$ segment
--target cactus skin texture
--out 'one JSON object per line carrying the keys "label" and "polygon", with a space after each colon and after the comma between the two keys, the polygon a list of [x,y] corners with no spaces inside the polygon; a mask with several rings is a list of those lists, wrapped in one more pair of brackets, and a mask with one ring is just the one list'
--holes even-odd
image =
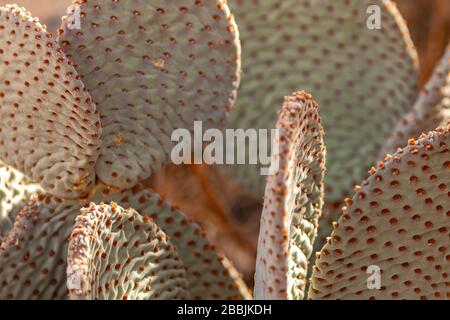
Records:
{"label": "cactus skin texture", "polygon": [[80,6],[82,30],[69,30],[64,22],[58,40],[67,55],[73,59],[79,72],[97,104],[101,113],[103,130],[103,139],[100,156],[96,166],[96,173],[103,183],[124,189],[130,187],[147,178],[163,164],[168,163],[172,146],[171,135],[174,129],[185,128],[191,130],[195,120],[203,120],[205,127],[222,125],[234,104],[240,75],[240,45],[236,26],[225,1],[157,0],[126,0],[116,1],[84,0],[73,2]]}
{"label": "cactus skin texture", "polygon": [[[312,277],[309,298],[314,299],[449,299],[448,282],[448,272],[450,268],[449,244],[450,176],[449,148],[450,144],[450,124],[426,135],[422,135],[417,141],[411,139],[408,146],[379,163],[378,169],[373,168],[371,176],[357,189],[353,199],[349,199],[329,241],[320,252]],[[373,264],[381,269],[381,290],[368,290],[367,281],[370,275],[365,272]]]}
{"label": "cactus skin texture", "polygon": [[0,299],[62,299],[67,298],[66,275],[68,243],[76,218],[83,206],[88,206],[90,202],[116,202],[125,207],[133,208],[150,218],[168,235],[176,249],[186,270],[189,296],[194,299],[247,299],[251,297],[248,290],[237,272],[227,260],[215,251],[214,247],[207,240],[202,229],[196,224],[188,220],[184,214],[176,210],[158,195],[145,190],[139,185],[131,189],[122,191],[103,185],[98,185],[87,198],[74,200],[41,195],[33,197],[31,203],[19,213],[13,229],[0,245],[0,284],[5,283],[0,289]]}
{"label": "cactus skin texture", "polygon": [[76,217],[79,212],[79,203],[75,200],[62,201],[50,196],[33,197],[31,202],[21,210],[17,216],[13,229],[3,240],[0,245],[0,299],[29,299],[38,300],[57,299],[61,300],[67,297],[68,291],[65,283],[68,240]]}
{"label": "cactus skin texture", "polygon": [[191,299],[247,299],[251,298],[249,291],[238,273],[227,259],[217,252],[207,239],[204,232],[199,225],[191,221],[182,213],[163,200],[159,195],[151,192],[138,185],[132,189],[121,191],[114,191],[109,188],[99,188],[94,199],[101,199],[108,202],[117,202],[123,206],[132,208],[152,218],[155,222],[169,237],[176,248],[181,259],[186,267],[186,273]]}
{"label": "cactus skin texture", "polygon": [[114,203],[96,205],[92,202],[89,207],[83,209],[78,217],[70,238],[68,253],[67,282],[70,299],[132,300],[167,299],[189,299],[184,267],[174,247],[162,230],[152,222],[150,218],[142,216],[135,211],[130,209],[126,210]]}
{"label": "cactus skin texture", "polygon": [[60,197],[75,198],[88,192],[93,185],[95,176],[94,167],[99,153],[101,132],[100,119],[95,105],[87,92],[76,71],[52,37],[39,22],[36,18],[32,18],[29,13],[15,5],[0,7],[0,40],[2,44],[0,51],[0,126],[0,159],[27,175],[33,180],[39,182],[45,190]]}
{"label": "cactus skin texture", "polygon": [[302,92],[298,92],[286,98],[279,117],[277,127],[280,131],[278,136],[279,152],[274,151],[272,155],[272,164],[279,162],[279,170],[274,174],[268,177],[261,223],[255,279],[255,299],[303,299],[306,282],[308,260],[312,252],[314,239],[317,233],[318,221],[323,205],[323,180],[325,169],[325,148],[323,142],[323,130],[317,105],[309,94]]}
{"label": "cactus skin texture", "polygon": [[[248,299],[252,296],[231,263],[213,248],[200,227],[156,193],[144,188],[142,182],[169,160],[172,130],[182,128],[191,130],[195,120],[202,120],[206,126],[222,126],[235,103],[240,77],[240,46],[238,30],[225,0],[73,0],[81,8],[82,30],[68,30],[65,17],[56,42],[35,17],[16,5],[0,6],[0,160],[0,217],[0,299]],[[256,299],[304,299],[309,266],[314,265],[308,292],[309,299],[450,299],[448,275],[450,268],[449,242],[450,182],[449,51],[417,100],[417,57],[404,22],[391,0],[230,0],[241,27],[245,58],[243,87],[229,127],[281,130],[276,138],[280,148],[272,151],[272,164],[281,167],[267,179],[259,240],[254,293]],[[355,181],[361,181],[376,155],[406,143],[406,137],[430,130],[370,170],[371,176],[355,189],[354,198],[345,200],[344,212],[330,233],[326,223],[318,227],[322,210],[326,219],[335,219],[332,209]],[[258,166],[238,166],[230,171],[242,188],[260,196],[265,190]],[[369,5],[381,7],[381,30],[371,30],[366,27]],[[310,91],[322,108],[323,123],[312,95],[300,91],[286,98],[276,123],[276,104],[281,96],[299,88]],[[382,272],[379,291],[369,288],[370,269],[375,266]],[[313,264],[309,260],[318,241],[314,238],[331,234]],[[329,173],[324,177],[326,155]]]}
{"label": "cactus skin texture", "polygon": [[450,120],[450,43],[447,47],[446,52],[438,65],[435,69],[429,81],[419,96],[417,101],[414,107],[398,125],[394,132],[380,153],[381,157],[386,154],[395,152],[397,148],[401,147],[406,144],[409,137],[415,137],[424,132],[428,132]]}
{"label": "cactus skin texture", "polygon": [[[346,1],[324,0],[262,0],[258,1],[230,0],[229,4],[239,26],[243,57],[243,74],[237,102],[238,107],[230,115],[231,127],[256,128],[271,128],[275,125],[278,100],[283,96],[300,89],[311,93],[321,109],[327,148],[327,174],[325,178],[326,203],[340,202],[364,176],[376,158],[381,147],[403,115],[409,111],[415,101],[418,75],[417,56],[405,24],[391,1],[383,0],[352,0]],[[251,168],[236,166],[235,174],[247,189],[264,191],[263,179]],[[378,5],[381,9],[382,29],[370,31],[366,26],[368,15],[365,10],[371,5]]]}
{"label": "cactus skin texture", "polygon": [[[31,203],[16,214],[20,206],[3,209],[12,200],[2,194],[2,228],[7,233],[1,245],[0,297],[23,299],[64,299],[67,295],[64,270],[67,263],[67,246],[74,222],[81,208],[91,202],[98,203],[120,196],[121,206],[130,202],[150,213],[173,240],[185,269],[189,296],[196,299],[237,299],[250,297],[249,291],[234,268],[209,243],[200,227],[160,198],[136,185],[167,161],[171,146],[170,135],[177,128],[192,128],[194,120],[202,120],[211,126],[221,125],[234,104],[240,77],[240,45],[236,26],[225,2],[221,0],[207,2],[144,0],[99,1],[73,1],[81,8],[82,30],[67,30],[65,20],[57,43],[39,22],[23,9],[13,5],[0,9],[0,35],[7,45],[0,53],[0,74],[5,80],[0,85],[0,110],[2,125],[0,129],[0,157],[41,184],[48,193],[42,196],[34,195]],[[100,297],[120,298],[125,296],[113,290]],[[70,264],[76,266],[76,252],[72,250]],[[86,291],[75,293],[82,297],[91,297]],[[21,71],[24,56],[27,72]],[[83,247],[85,256],[90,255],[89,248]],[[11,230],[11,220],[16,215],[16,221]],[[92,100],[83,84],[94,95]],[[105,181],[110,187],[103,185],[99,180]]]}
{"label": "cactus skin texture", "polygon": [[13,226],[15,218],[21,208],[27,204],[30,195],[39,192],[44,192],[38,184],[30,182],[23,174],[9,166],[6,165],[0,161],[0,242],[5,235],[10,231]]}

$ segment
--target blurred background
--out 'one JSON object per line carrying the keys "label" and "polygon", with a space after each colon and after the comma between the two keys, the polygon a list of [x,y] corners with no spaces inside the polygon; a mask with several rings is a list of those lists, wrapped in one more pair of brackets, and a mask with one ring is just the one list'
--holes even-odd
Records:
{"label": "blurred background", "polygon": [[[170,165],[144,183],[148,186],[159,192],[193,218],[201,223],[206,230],[210,239],[219,249],[233,261],[238,270],[242,272],[247,282],[252,285],[261,207],[261,199],[255,199],[243,194],[241,190],[233,186],[212,168],[205,166],[175,167]],[[406,20],[419,54],[421,66],[421,84],[425,83],[429,77],[435,65],[442,55],[450,38],[450,0],[395,0],[403,16]],[[26,7],[35,17],[39,17],[42,22],[47,25],[50,32],[54,33],[60,25],[61,16],[65,14],[66,8],[72,0],[0,0],[0,6],[10,3],[14,3]]]}
{"label": "blurred background", "polygon": [[11,1],[0,0],[0,6],[4,6],[6,4],[16,4],[25,7],[34,17],[38,17],[40,21],[47,25],[49,31],[54,32],[60,25],[61,17],[65,15],[66,9],[72,2],[71,0],[9,0]]}

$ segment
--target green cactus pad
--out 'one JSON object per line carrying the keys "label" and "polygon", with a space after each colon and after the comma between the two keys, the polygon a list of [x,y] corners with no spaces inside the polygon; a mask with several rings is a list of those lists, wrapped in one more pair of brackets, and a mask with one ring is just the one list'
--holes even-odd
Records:
{"label": "green cactus pad", "polygon": [[29,176],[33,180],[39,182],[45,190],[55,195],[68,198],[75,198],[87,192],[94,182],[95,174],[95,163],[99,153],[101,132],[100,119],[95,106],[70,62],[45,28],[24,9],[12,4],[0,8],[0,76],[2,80],[0,86],[0,159]]}
{"label": "green cactus pad", "polygon": [[[449,241],[450,219],[450,158],[449,154],[450,142],[450,125],[421,136],[419,140],[410,140],[408,146],[379,163],[379,168],[371,170],[372,175],[358,188],[353,198],[346,201],[347,205],[328,242],[319,254],[314,268],[309,295],[311,299],[450,299],[448,276],[450,268]],[[376,277],[381,273],[378,284]]]}
{"label": "green cactus pad", "polygon": [[81,30],[69,30],[65,21],[60,32],[59,42],[74,62],[100,110],[103,129],[103,141],[100,155],[96,168],[97,175],[105,184],[125,189],[148,177],[163,164],[169,162],[172,145],[171,136],[173,131],[180,128],[193,129],[195,120],[204,120],[204,126],[216,126],[223,123],[229,111],[234,105],[240,73],[240,50],[237,28],[224,0],[197,1],[185,0],[123,0],[119,1],[77,0],[73,3],[80,6],[81,16]]}
{"label": "green cactus pad", "polygon": [[215,248],[210,244],[200,226],[190,220],[182,213],[170,205],[157,194],[146,190],[139,185],[132,189],[124,191],[116,192],[109,188],[99,188],[93,199],[102,199],[102,201],[119,203],[125,207],[133,208],[144,215],[151,217],[160,228],[167,234],[177,250],[183,263],[186,267],[186,275],[191,298],[196,299],[247,299],[251,296],[240,276],[228,260],[216,252]]}
{"label": "green cactus pad", "polygon": [[142,216],[134,210],[126,210],[113,203],[109,205],[91,203],[89,207],[83,209],[77,219],[70,238],[68,254],[67,283],[70,299],[128,300],[185,299],[189,298],[185,276],[185,270],[175,249],[168,239],[164,232],[147,217]]}
{"label": "green cactus pad", "polygon": [[68,292],[66,285],[66,268],[68,241],[76,217],[79,212],[80,206],[76,200],[62,201],[50,196],[38,196],[17,215],[13,229],[3,240],[0,247],[0,299],[66,299]]}
{"label": "green cactus pad", "polygon": [[299,92],[290,97],[286,97],[279,118],[277,126],[279,133],[277,139],[279,150],[274,151],[272,157],[272,167],[278,163],[279,170],[274,174],[268,177],[261,223],[255,279],[255,299],[303,299],[306,284],[307,262],[312,252],[312,247],[317,231],[318,221],[323,204],[323,181],[325,169],[325,150],[323,142],[323,131],[317,105],[309,94]]}
{"label": "green cactus pad", "polygon": [[[239,26],[242,49],[242,84],[239,92],[236,110],[230,114],[230,127],[255,128],[274,128],[278,103],[283,96],[298,90],[310,92],[321,107],[321,115],[326,133],[325,140],[327,147],[327,174],[325,178],[326,202],[341,201],[343,193],[351,191],[353,185],[362,179],[380,150],[381,146],[389,136],[403,115],[411,109],[416,97],[417,71],[417,58],[405,24],[391,1],[383,0],[348,0],[344,1],[326,0],[261,0],[257,1],[241,0],[230,0],[229,4]],[[255,172],[250,180],[239,171],[241,166],[236,166],[236,175],[242,178],[244,189],[264,191],[264,180]],[[366,23],[370,16],[366,8],[376,4],[381,10],[381,30],[370,30]]]}
{"label": "green cactus pad", "polygon": [[15,218],[18,213],[27,203],[31,195],[43,191],[38,184],[32,183],[21,173],[0,161],[0,242],[5,235],[10,232],[13,226]]}
{"label": "green cactus pad", "polygon": [[422,132],[427,132],[450,120],[450,43],[445,54],[436,68],[431,78],[421,93],[414,107],[397,126],[395,132],[393,133],[380,153],[381,158],[388,153],[390,154],[395,152],[397,148],[401,147],[407,143],[408,139],[419,136]]}

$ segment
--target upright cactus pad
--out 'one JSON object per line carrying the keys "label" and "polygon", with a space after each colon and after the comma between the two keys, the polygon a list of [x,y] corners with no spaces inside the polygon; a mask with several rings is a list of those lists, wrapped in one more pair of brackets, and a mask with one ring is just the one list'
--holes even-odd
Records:
{"label": "upright cactus pad", "polygon": [[238,273],[225,257],[221,256],[209,242],[200,226],[190,220],[182,213],[163,200],[159,195],[148,191],[139,185],[132,189],[119,192],[106,188],[99,188],[94,199],[100,199],[104,201],[120,203],[122,206],[132,208],[153,219],[158,226],[169,236],[171,243],[175,246],[182,261],[185,266],[190,296],[194,299],[249,299],[250,295],[248,290]]}
{"label": "upright cactus pad", "polygon": [[[314,269],[309,295],[313,299],[450,299],[448,273],[450,269],[449,241],[450,219],[450,158],[449,154],[450,142],[450,125],[422,136],[418,141],[410,140],[409,145],[379,164],[378,169],[372,169],[372,175],[358,188],[352,200],[349,199],[327,245],[321,251]],[[379,282],[377,287],[377,275]]]}
{"label": "upright cactus pad", "polygon": [[152,222],[150,218],[142,216],[134,210],[125,210],[114,203],[110,205],[96,205],[91,203],[89,207],[82,209],[71,235],[68,254],[67,283],[71,299],[133,300],[164,299],[184,299],[188,298],[185,270],[175,249],[162,230]]}
{"label": "upright cactus pad", "polygon": [[431,131],[445,122],[450,120],[450,43],[446,52],[434,72],[431,78],[421,93],[414,107],[402,120],[397,126],[394,132],[381,151],[380,155],[383,156],[389,153],[394,153],[396,149],[405,145],[410,137],[418,137],[421,133]]}
{"label": "upright cactus pad", "polygon": [[0,40],[2,44],[0,51],[0,144],[0,158],[7,163],[41,184],[43,188],[58,196],[70,198],[75,198],[87,192],[94,182],[95,175],[94,168],[99,152],[101,130],[99,117],[95,105],[81,82],[77,73],[58,45],[36,18],[32,18],[25,9],[12,5],[0,8]]}
{"label": "upright cactus pad", "polygon": [[66,299],[68,292],[66,285],[66,268],[68,240],[77,215],[79,211],[79,203],[75,200],[60,201],[54,197],[38,196],[18,214],[13,228],[0,244],[0,299]]}
{"label": "upright cactus pad", "polygon": [[31,182],[20,172],[6,165],[0,161],[0,242],[5,235],[12,229],[16,215],[28,201],[31,195],[42,191],[39,185]]}
{"label": "upright cactus pad", "polygon": [[279,133],[277,140],[279,147],[279,152],[273,150],[272,161],[272,168],[280,167],[276,173],[268,177],[261,223],[255,279],[255,299],[302,299],[304,295],[308,259],[312,253],[312,247],[317,231],[318,221],[323,204],[323,180],[325,169],[325,150],[323,142],[323,131],[317,105],[308,94],[302,92],[286,98],[280,114],[277,126]]}
{"label": "upright cactus pad", "polygon": [[[353,185],[362,179],[376,157],[381,147],[403,115],[411,109],[416,97],[417,66],[416,55],[405,25],[393,3],[388,0],[280,0],[229,0],[230,6],[238,24],[242,43],[243,76],[237,103],[239,107],[230,114],[231,127],[256,128],[274,128],[276,120],[277,104],[281,97],[297,90],[309,91],[321,107],[321,114],[326,133],[325,140],[327,147],[327,174],[325,180],[326,202],[341,201],[343,193],[351,191]],[[372,22],[371,16],[366,9],[375,4],[380,10],[381,29],[370,30],[366,22]],[[240,166],[236,166],[236,174],[243,177]],[[248,179],[242,179],[243,186],[247,186]],[[260,185],[265,182],[260,178]]]}
{"label": "upright cactus pad", "polygon": [[75,63],[100,110],[103,129],[103,142],[96,170],[98,177],[106,184],[122,188],[131,187],[148,176],[169,160],[172,145],[171,136],[173,131],[180,128],[193,129],[195,119],[205,121],[204,126],[216,126],[223,123],[229,111],[234,105],[240,73],[240,49],[236,25],[224,0],[199,1],[183,0],[123,0],[119,1],[75,0],[74,4],[80,6],[81,16],[81,30],[70,30],[64,22],[58,42]]}

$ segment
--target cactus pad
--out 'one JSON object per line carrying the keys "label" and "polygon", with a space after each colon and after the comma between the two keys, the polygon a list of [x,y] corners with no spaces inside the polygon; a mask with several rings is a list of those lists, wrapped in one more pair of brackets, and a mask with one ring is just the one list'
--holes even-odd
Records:
{"label": "cactus pad", "polygon": [[397,126],[396,129],[380,153],[382,157],[387,154],[395,152],[397,148],[401,147],[406,144],[409,138],[418,136],[422,133],[432,130],[445,122],[450,120],[450,43],[446,52],[433,73],[431,78],[421,93],[414,107]]}
{"label": "cactus pad", "polygon": [[263,209],[257,259],[257,271],[255,277],[255,299],[302,299],[306,284],[307,262],[312,252],[312,247],[317,231],[318,221],[323,204],[323,180],[325,169],[325,150],[323,142],[323,131],[317,105],[308,94],[301,92],[286,98],[279,117],[277,127],[280,131],[278,137],[279,153],[274,152],[272,156],[272,165],[279,163],[279,169],[276,174],[269,176],[266,188],[265,200]]}
{"label": "cactus pad", "polygon": [[195,119],[205,121],[204,126],[216,126],[222,123],[233,106],[239,81],[240,63],[240,49],[236,26],[225,1],[157,0],[123,0],[119,1],[75,0],[75,4],[80,6],[81,16],[81,30],[69,30],[65,22],[60,32],[59,42],[74,62],[100,110],[103,129],[103,142],[96,170],[98,176],[105,184],[125,189],[148,177],[163,164],[170,161],[169,157],[172,146],[171,135],[173,130],[180,128],[193,129]]}
{"label": "cactus pad", "polygon": [[33,180],[39,182],[44,189],[57,196],[75,198],[87,192],[94,182],[95,172],[95,163],[99,153],[101,129],[99,116],[94,103],[86,91],[75,70],[60,48],[42,25],[25,10],[14,5],[0,7],[0,76],[2,80],[0,84],[0,159],[24,173]]}
{"label": "cactus pad", "polygon": [[147,217],[142,216],[134,210],[125,210],[114,203],[110,205],[96,205],[91,203],[89,207],[82,209],[74,227],[69,244],[67,274],[67,285],[69,289],[69,295],[71,299],[98,299],[105,300],[130,299],[134,300],[165,299],[188,299],[185,271],[178,255],[165,234]]}
{"label": "cactus pad", "polygon": [[[416,98],[417,74],[417,58],[405,24],[391,0],[348,0],[344,1],[326,0],[262,0],[258,1],[240,0],[230,0],[229,4],[238,24],[242,43],[243,76],[237,102],[238,108],[230,114],[231,127],[254,128],[274,128],[276,120],[277,105],[282,96],[298,90],[309,91],[321,107],[321,115],[326,133],[325,140],[327,147],[327,174],[325,178],[326,202],[341,201],[343,193],[351,191],[353,185],[362,179],[376,157],[381,147],[403,115],[411,109]],[[366,9],[371,5],[377,5],[381,10],[381,29],[370,30],[366,24],[370,17]],[[242,178],[243,185],[247,187],[247,182]],[[242,176],[237,165],[237,175]]]}
{"label": "cactus pad", "polygon": [[68,292],[66,285],[66,268],[68,240],[78,212],[80,207],[76,200],[61,201],[51,196],[38,196],[17,215],[13,229],[3,240],[0,247],[0,299],[66,299]]}
{"label": "cactus pad", "polygon": [[18,213],[27,203],[31,195],[42,191],[39,185],[31,182],[21,173],[0,161],[0,241],[10,231],[13,226],[15,218]]}
{"label": "cactus pad", "polygon": [[35,196],[33,202],[18,215],[13,229],[3,242],[0,253],[0,298],[29,299],[64,299],[68,293],[66,286],[66,274],[68,242],[75,220],[83,206],[88,206],[90,202],[117,202],[124,206],[138,210],[151,219],[170,237],[170,241],[176,248],[183,264],[186,268],[186,278],[188,282],[189,296],[194,299],[235,299],[250,298],[249,292],[239,275],[227,259],[216,253],[215,248],[209,243],[200,227],[187,219],[185,215],[173,208],[156,194],[145,190],[139,185],[132,189],[120,191],[103,185],[98,185],[87,198],[76,200],[62,200],[52,196]]}
{"label": "cactus pad", "polygon": [[228,260],[216,252],[215,248],[210,244],[200,226],[190,220],[182,213],[163,200],[159,195],[148,191],[138,185],[132,189],[120,192],[114,191],[109,188],[99,188],[94,199],[102,199],[103,201],[120,203],[122,206],[132,208],[153,219],[158,226],[169,236],[171,243],[175,246],[180,257],[187,269],[186,274],[190,295],[194,299],[249,299],[250,295],[247,288],[237,272]]}
{"label": "cactus pad", "polygon": [[[450,299],[448,273],[450,269],[449,241],[450,219],[450,163],[449,159],[450,137],[450,125],[421,136],[417,141],[410,140],[409,145],[392,156],[388,156],[384,162],[380,162],[378,169],[373,168],[370,176],[356,191],[353,199],[348,199],[342,215],[335,227],[331,237],[318,256],[313,273],[309,295],[310,299]],[[379,288],[367,286],[376,284],[376,279],[371,279],[373,268],[379,268],[380,274]]]}

